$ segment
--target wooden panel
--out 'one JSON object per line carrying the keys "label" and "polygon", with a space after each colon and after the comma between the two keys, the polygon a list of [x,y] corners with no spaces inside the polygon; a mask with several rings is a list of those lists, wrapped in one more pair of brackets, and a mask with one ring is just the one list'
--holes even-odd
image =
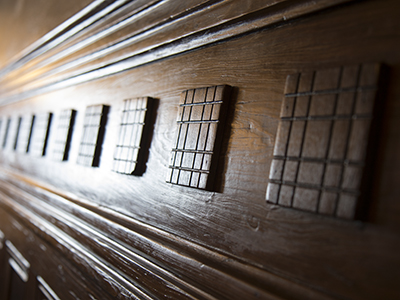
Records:
{"label": "wooden panel", "polygon": [[[352,219],[356,216],[357,208],[361,207],[360,200],[362,175],[364,166],[370,163],[366,159],[370,128],[374,110],[375,98],[378,93],[379,73],[380,65],[365,65],[331,69],[309,73],[304,73],[288,76],[285,89],[285,95],[282,105],[277,141],[274,150],[274,159],[271,164],[270,177],[267,193],[268,202],[321,214],[331,215],[341,218]],[[368,191],[363,191],[365,197]]]}
{"label": "wooden panel", "polygon": [[[87,65],[89,73],[73,77],[55,84],[39,78],[24,90],[24,81],[5,80],[3,87],[11,94],[4,94],[0,115],[2,120],[11,119],[10,141],[0,155],[1,230],[29,261],[35,273],[32,278],[42,277],[56,294],[71,299],[122,299],[126,298],[219,299],[394,299],[398,299],[400,206],[398,202],[400,169],[398,133],[400,112],[399,55],[398,0],[357,1],[313,14],[307,7],[325,7],[328,2],[289,1],[255,10],[243,8],[243,15],[235,15],[235,8],[227,9],[230,4],[242,5],[249,2],[214,2],[232,14],[225,25],[214,24],[208,32],[197,31],[163,46],[150,37],[138,46],[138,54],[128,47],[123,51],[133,59],[118,61],[91,72],[93,65]],[[289,144],[291,156],[307,153],[309,158],[340,160],[346,146],[338,133],[346,132],[351,136],[350,124],[360,124],[359,129],[366,128],[355,119],[349,119],[354,106],[344,105],[355,98],[339,95],[336,102],[336,115],[346,116],[346,122],[329,118],[335,111],[330,95],[298,95],[293,116],[300,119],[281,121],[282,95],[287,74],[301,73],[301,77],[331,69],[322,77],[335,79],[333,67],[363,64],[380,61],[389,66],[390,76],[386,78],[386,96],[379,140],[372,143],[367,152],[377,152],[374,173],[364,172],[371,177],[371,199],[366,219],[354,222],[265,202],[271,164],[280,164],[274,158],[274,145],[286,146],[277,130],[279,123],[289,125],[296,122],[294,138]],[[181,92],[212,85],[228,85],[233,87],[219,154],[214,157],[218,162],[215,187],[212,191],[165,183],[173,147],[179,127],[176,123]],[[144,96],[159,99],[145,171],[139,176],[128,176],[112,171],[125,100]],[[56,161],[47,156],[41,158],[12,151],[18,116],[30,116],[42,111],[52,112],[56,116],[66,109],[73,109],[77,112],[68,161]],[[76,163],[84,130],[86,107],[101,104],[109,106],[99,167],[91,168]],[[301,179],[307,182],[306,188],[320,182],[331,187],[341,180],[337,173],[346,172],[328,164],[322,167],[287,159],[282,174],[290,181]],[[206,6],[184,12],[176,27],[187,23],[188,29],[196,27],[196,16],[214,11]],[[50,130],[49,150],[57,139],[57,131]],[[314,86],[329,84],[330,80],[314,81]],[[356,115],[363,115],[368,105],[355,106],[361,109]],[[321,143],[324,147],[305,147],[307,143]],[[9,104],[8,95],[16,95],[12,100],[27,100]],[[354,147],[353,158],[358,158],[360,148]],[[323,126],[308,127],[310,122],[320,122]],[[42,265],[42,256],[49,258],[49,265]],[[308,120],[310,112],[321,120]],[[309,89],[307,82],[302,82],[301,89]],[[140,45],[155,45],[153,51]],[[22,73],[34,66],[27,64]],[[282,132],[291,126],[282,125]],[[365,142],[361,135],[353,136]],[[119,54],[112,59],[125,58]],[[196,135],[189,138],[198,141]]]}
{"label": "wooden panel", "polygon": [[167,182],[174,184],[209,190],[213,189],[215,183],[216,161],[218,157],[221,144],[223,137],[224,122],[230,95],[230,87],[226,86],[214,86],[210,87],[184,91],[181,95],[178,117],[177,121],[178,125],[178,133],[172,151],[171,161],[169,166],[170,170],[167,176]]}
{"label": "wooden panel", "polygon": [[143,173],[145,164],[148,154],[148,147],[152,133],[150,130],[152,126],[152,113],[151,109],[154,105],[154,99],[143,97],[145,98],[129,99],[124,101],[124,107],[120,128],[119,137],[114,154],[113,171],[123,174],[132,174],[139,175]]}
{"label": "wooden panel", "polygon": [[26,116],[22,117],[18,117],[18,123],[16,131],[14,144],[13,149],[21,153],[25,153],[29,151],[29,149],[31,138],[33,126],[35,118],[34,116]]}
{"label": "wooden panel", "polygon": [[[288,0],[270,1],[249,1],[245,3],[234,0],[226,1],[213,1],[195,0],[187,3],[190,7],[183,8],[177,2],[167,1],[159,3],[143,3],[143,11],[137,10],[137,16],[132,16],[128,12],[124,20],[115,25],[117,30],[110,30],[113,26],[107,27],[99,33],[99,37],[91,35],[84,41],[80,42],[80,33],[85,34],[86,28],[90,33],[92,23],[99,22],[99,18],[114,12],[118,14],[118,9],[125,1],[113,2],[88,19],[63,34],[50,43],[37,46],[32,52],[26,53],[16,62],[3,71],[5,87],[1,102],[6,103],[20,100],[38,93],[69,86],[113,74],[178,54],[182,53],[260,28],[291,20],[298,17],[352,0],[331,0],[315,1],[305,0],[293,2]],[[72,58],[66,63],[63,58],[79,49],[86,46],[95,46],[90,51]],[[66,41],[77,36],[77,42],[63,51],[57,47]],[[54,48],[56,53],[43,63],[41,55]],[[145,27],[137,32],[136,21],[140,21],[143,16]],[[129,34],[124,37],[123,30],[129,24],[133,30],[127,30]],[[153,17],[160,15],[165,21],[153,21]],[[96,5],[92,10],[96,11],[100,9]],[[29,62],[37,57],[38,62]],[[115,36],[107,37],[116,31]],[[49,67],[54,70],[47,73]],[[246,16],[246,22],[241,21]],[[53,65],[54,60],[59,64]],[[17,74],[12,74],[15,69]],[[96,41],[100,44],[98,48]]]}
{"label": "wooden panel", "polygon": [[57,30],[54,30],[53,35],[58,34],[70,26],[69,22],[64,22],[82,9],[92,1],[90,0],[73,0],[66,3],[60,2],[42,1],[38,3],[38,1],[19,2],[17,1],[1,1],[0,6],[1,15],[0,22],[0,34],[2,38],[0,42],[0,66],[3,67],[11,60],[15,59],[16,54],[24,50],[38,39],[42,38],[42,42],[47,41],[49,37],[48,33],[58,26]]}
{"label": "wooden panel", "polygon": [[57,131],[55,140],[53,142],[53,146],[52,155],[53,159],[63,161],[68,160],[71,141],[74,125],[76,114],[76,110],[67,109],[69,110],[63,110],[60,114],[58,118],[58,122],[56,130]]}
{"label": "wooden panel", "polygon": [[77,163],[81,165],[99,167],[99,163],[103,140],[105,127],[107,120],[108,106],[100,105],[94,105],[86,108],[85,113],[85,117],[83,127],[83,133],[81,139]]}
{"label": "wooden panel", "polygon": [[47,144],[48,140],[50,127],[52,119],[52,113],[41,113],[43,114],[38,114],[34,116],[32,123],[32,130],[31,134],[30,141],[27,148],[30,153],[35,156],[44,156],[46,153]]}

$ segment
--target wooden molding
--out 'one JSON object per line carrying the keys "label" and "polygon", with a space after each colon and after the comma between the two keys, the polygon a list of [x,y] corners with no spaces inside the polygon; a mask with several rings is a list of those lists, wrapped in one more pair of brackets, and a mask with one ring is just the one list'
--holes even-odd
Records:
{"label": "wooden molding", "polygon": [[[201,299],[212,299],[224,297],[247,299],[266,299],[278,296],[300,299],[332,299],[330,296],[244,262],[234,257],[208,248],[103,207],[92,206],[87,202],[69,199],[38,185],[33,185],[31,180],[9,173],[8,179],[2,178],[2,187],[0,191],[3,200],[0,205],[20,217],[26,226],[35,232],[44,240],[52,244],[57,244],[63,255],[75,263],[89,274],[97,273],[96,278],[102,282],[102,287],[108,289],[108,285],[142,297],[155,297],[149,290],[155,280],[161,280],[164,285],[175,286],[170,291],[178,291],[179,298],[185,295]],[[222,292],[218,286],[223,282],[231,288]],[[140,283],[132,277],[132,272],[142,275]],[[207,278],[218,278],[213,286]],[[24,187],[21,186],[21,179],[25,181]],[[123,241],[130,239],[129,245]],[[113,278],[108,283],[107,278]],[[204,276],[199,277],[200,272]]]}
{"label": "wooden molding", "polygon": [[176,6],[170,0],[162,1],[136,1],[130,4],[125,1],[112,2],[97,12],[102,2],[90,6],[25,50],[12,62],[0,72],[0,80],[4,86],[0,100],[3,105],[54,90],[96,79],[192,50],[262,28],[278,24],[283,24],[295,18],[346,2],[351,0],[325,0],[313,1],[307,0],[253,1],[244,6],[241,1],[192,0],[188,3]]}

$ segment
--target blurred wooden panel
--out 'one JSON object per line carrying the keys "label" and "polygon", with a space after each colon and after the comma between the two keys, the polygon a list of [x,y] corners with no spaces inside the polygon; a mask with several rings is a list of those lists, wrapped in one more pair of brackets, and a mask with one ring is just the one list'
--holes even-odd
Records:
{"label": "blurred wooden panel", "polygon": [[[374,1],[365,0],[346,3],[331,1],[286,1],[264,6],[259,2],[239,9],[241,1],[232,1],[234,8],[217,16],[230,16],[223,25],[216,22],[193,31],[202,14],[207,14],[207,4],[196,6],[196,12],[185,11],[176,26],[183,26],[177,35],[167,29],[135,46],[125,48],[126,53],[76,70],[65,77],[52,76],[52,63],[32,75],[32,85],[25,85],[28,81],[5,78],[5,91],[0,116],[3,133],[9,128],[5,145],[0,154],[0,228],[30,263],[35,276],[41,276],[56,294],[100,298],[160,298],[166,296],[175,299],[195,298],[204,299],[397,299],[399,293],[400,247],[399,160],[400,96],[400,25],[398,17],[399,2],[394,0]],[[291,93],[291,80],[285,90],[287,75],[302,73],[298,91],[308,91],[312,82],[312,71],[331,70],[314,83],[324,89],[338,78],[333,75],[344,66],[377,63],[385,64],[389,70],[385,81],[379,137],[367,150],[375,152],[374,173],[368,173],[372,180],[370,197],[364,221],[345,220],[293,209],[266,202],[265,195],[274,158],[285,147],[278,147],[289,126],[279,125],[281,114],[288,115],[293,104],[290,100],[282,107],[285,93]],[[215,181],[218,190],[209,191],[165,183],[177,131],[176,121],[182,92],[217,85],[233,86],[226,118]],[[113,172],[114,153],[119,137],[124,100],[142,97],[156,98],[155,120],[145,170],[140,177]],[[55,121],[65,109],[77,111],[68,160],[55,161],[49,156],[37,157],[13,150],[19,117],[53,112]],[[76,164],[85,121],[86,106],[107,105],[109,110],[98,168]],[[305,119],[308,110],[317,115],[332,113],[331,98],[316,97],[314,105],[306,95],[300,97],[292,116]],[[352,112],[345,103],[354,98],[354,109],[363,114],[370,111],[371,97],[357,98],[341,93],[335,108],[344,116]],[[302,178],[309,182],[322,181],[321,169],[293,164],[282,170],[286,179],[294,178],[296,168],[302,168]],[[343,157],[341,141],[335,137],[348,129],[348,124],[341,123],[331,129],[336,144],[333,157]],[[327,147],[307,147],[309,156],[320,157],[327,152]],[[302,134],[288,145],[293,156],[301,150]],[[345,89],[352,85],[353,69],[342,76]],[[50,127],[49,154],[57,139],[57,131]],[[338,179],[333,167],[326,179],[333,186]],[[330,195],[322,195],[325,211],[330,212]],[[312,197],[304,191],[299,199],[312,203]],[[50,257],[48,271],[41,262],[43,256]],[[361,153],[358,142],[351,150],[355,157]],[[329,127],[321,120],[321,126],[314,128],[315,132]],[[126,15],[127,11],[112,17],[112,22]],[[304,119],[297,128],[300,134],[305,127]],[[365,141],[361,135],[354,134],[353,140]],[[183,33],[185,29],[194,34],[186,38]],[[212,4],[224,6],[224,2],[216,1]],[[320,134],[323,145],[325,135]],[[42,77],[48,71],[49,78]]]}

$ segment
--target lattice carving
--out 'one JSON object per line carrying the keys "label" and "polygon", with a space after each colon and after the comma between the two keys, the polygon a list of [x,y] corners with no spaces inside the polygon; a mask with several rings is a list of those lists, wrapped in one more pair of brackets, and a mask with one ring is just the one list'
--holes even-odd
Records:
{"label": "lattice carving", "polygon": [[52,113],[43,113],[35,116],[32,127],[32,133],[30,143],[28,147],[28,151],[35,156],[45,156],[46,152],[47,145],[52,117]]}
{"label": "lattice carving", "polygon": [[292,75],[287,78],[284,98],[281,113],[281,119],[278,130],[274,151],[274,157],[270,171],[270,182],[268,186],[266,198],[268,202],[285,206],[340,218],[351,219],[355,218],[360,199],[362,179],[366,161],[367,149],[373,117],[375,100],[377,95],[380,66],[376,64],[360,65]]}
{"label": "lattice carving", "polygon": [[55,160],[62,161],[68,160],[68,158],[73,129],[76,114],[75,110],[68,109],[61,111],[59,116],[56,131],[53,149],[53,153],[52,155]]}
{"label": "lattice carving", "polygon": [[77,163],[82,165],[89,166],[97,167],[99,163],[106,121],[109,107],[104,105],[96,105],[92,106],[88,106],[85,111],[84,124],[83,132],[79,149]]}
{"label": "lattice carving", "polygon": [[214,186],[214,179],[219,150],[222,139],[224,121],[226,112],[226,106],[229,99],[230,90],[230,86],[216,86],[212,87],[195,89],[184,91],[181,96],[178,118],[178,132],[176,141],[173,147],[170,165],[169,164],[170,171],[167,178],[167,182],[174,184],[202,189],[212,190]]}
{"label": "lattice carving", "polygon": [[114,154],[113,171],[123,174],[134,174],[139,175],[142,173],[145,156],[144,153],[147,149],[145,149],[145,142],[148,137],[145,128],[150,125],[149,122],[149,117],[148,110],[150,110],[152,99],[147,97],[130,99],[124,101],[124,109],[122,115],[122,120],[120,126],[120,133]]}
{"label": "lattice carving", "polygon": [[25,153],[29,151],[31,138],[35,116],[29,116],[25,117],[19,117],[18,120],[17,128],[14,145],[14,150],[15,150],[20,153]]}

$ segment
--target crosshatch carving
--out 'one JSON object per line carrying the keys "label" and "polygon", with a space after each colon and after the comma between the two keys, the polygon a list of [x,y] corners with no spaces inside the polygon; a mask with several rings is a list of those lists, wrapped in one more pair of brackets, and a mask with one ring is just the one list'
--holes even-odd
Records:
{"label": "crosshatch carving", "polygon": [[29,151],[31,138],[32,134],[33,126],[35,120],[35,116],[29,116],[27,117],[19,117],[18,120],[16,136],[15,135],[14,150],[15,150],[20,153],[25,153]]}
{"label": "crosshatch carving", "polygon": [[76,110],[68,109],[61,111],[58,120],[58,124],[56,130],[55,138],[53,148],[53,155],[52,155],[55,160],[62,161],[68,160],[68,158],[73,129],[76,114]]}
{"label": "crosshatch carving", "polygon": [[120,132],[114,155],[113,167],[113,171],[123,174],[131,174],[140,175],[143,171],[144,167],[145,151],[146,141],[149,137],[149,132],[145,131],[150,124],[151,108],[154,99],[143,97],[142,98],[130,99],[124,101],[124,109],[122,115],[122,120],[120,126]]}
{"label": "crosshatch carving", "polygon": [[28,146],[28,150],[32,155],[37,156],[44,156],[46,153],[48,139],[52,117],[52,113],[43,113],[35,116],[32,123],[32,132],[30,142]]}
{"label": "crosshatch carving", "polygon": [[292,75],[287,78],[284,98],[281,111],[281,119],[278,130],[270,172],[270,182],[268,186],[266,198],[268,202],[294,208],[345,219],[354,219],[359,205],[363,172],[365,168],[370,129],[373,118],[375,101],[377,95],[380,67],[377,63],[360,65]]}
{"label": "crosshatch carving", "polygon": [[167,182],[174,184],[202,189],[212,190],[214,187],[214,181],[216,166],[223,134],[223,128],[226,112],[226,106],[229,99],[231,87],[223,85],[205,88],[201,88],[184,91],[181,95],[178,118],[178,131],[176,141],[173,147]]}
{"label": "crosshatch carving", "polygon": [[88,106],[85,111],[84,124],[83,132],[79,149],[77,163],[82,165],[89,166],[97,167],[99,164],[99,162],[101,151],[105,128],[109,107],[104,105],[96,105],[92,106]]}

